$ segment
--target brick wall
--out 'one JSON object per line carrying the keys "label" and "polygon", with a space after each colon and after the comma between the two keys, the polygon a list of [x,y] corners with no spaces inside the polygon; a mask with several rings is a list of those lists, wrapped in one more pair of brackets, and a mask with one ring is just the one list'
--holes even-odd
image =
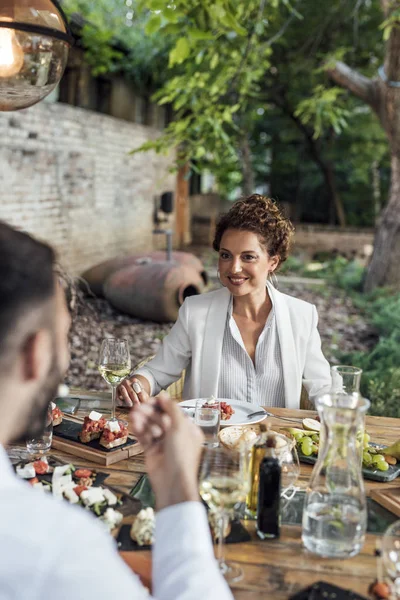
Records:
{"label": "brick wall", "polygon": [[58,250],[61,262],[73,275],[95,263],[124,252],[150,249],[160,245],[160,240],[153,239],[153,197],[163,191],[175,190],[176,177],[167,172],[173,158],[148,153],[128,156],[129,150],[158,135],[158,130],[63,104],[42,104],[23,111],[0,114],[0,218],[49,242]]}

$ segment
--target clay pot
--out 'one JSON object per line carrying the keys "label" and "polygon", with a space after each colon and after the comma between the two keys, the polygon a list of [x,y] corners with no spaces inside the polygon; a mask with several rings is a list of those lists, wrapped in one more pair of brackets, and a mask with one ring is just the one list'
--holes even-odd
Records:
{"label": "clay pot", "polygon": [[[135,265],[155,262],[160,263],[166,261],[166,251],[153,251],[153,252],[123,256],[116,257],[112,259],[105,261],[85,271],[81,277],[88,285],[92,293],[100,297],[104,296],[103,285],[109,276],[122,268]],[[172,253],[172,264],[187,265],[193,267],[201,276],[205,285],[208,281],[208,276],[200,260],[194,255],[190,253],[176,251]],[[87,290],[87,286],[83,282],[82,288]]]}
{"label": "clay pot", "polygon": [[157,322],[168,322],[177,320],[179,308],[187,296],[199,294],[204,290],[204,282],[197,269],[193,267],[169,262],[155,262],[146,264],[129,266],[121,269],[109,276],[103,286],[105,298],[116,308],[126,313],[136,317]]}

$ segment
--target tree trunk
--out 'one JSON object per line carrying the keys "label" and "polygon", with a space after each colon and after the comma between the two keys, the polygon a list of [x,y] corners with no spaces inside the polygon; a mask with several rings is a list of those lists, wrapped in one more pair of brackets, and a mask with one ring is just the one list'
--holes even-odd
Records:
{"label": "tree trunk", "polygon": [[243,174],[242,192],[244,196],[249,196],[255,193],[255,182],[253,166],[252,167],[251,153],[248,134],[244,132],[240,145],[240,150],[242,162],[242,176]]}
{"label": "tree trunk", "polygon": [[[364,290],[369,291],[380,285],[392,285],[400,290],[400,109],[400,89],[398,85],[400,81],[400,28],[396,22],[391,30],[387,44],[383,71],[379,70],[379,78],[369,79],[353,70],[343,63],[337,62],[334,68],[328,70],[329,75],[335,82],[351,91],[375,110],[388,137],[391,153],[391,183],[388,203],[382,214],[375,237],[373,254],[368,269],[364,285]],[[386,18],[400,8],[400,0],[381,0],[381,6]]]}
{"label": "tree trunk", "polygon": [[329,191],[330,197],[330,211],[332,224],[335,224],[334,217],[336,213],[339,224],[342,228],[346,226],[346,218],[344,209],[342,201],[339,193],[337,189],[333,166],[330,162],[326,162],[328,163],[324,163],[323,170],[324,175],[327,187]]}
{"label": "tree trunk", "polygon": [[387,285],[392,285],[400,289],[400,155],[393,155],[391,161],[391,184],[389,197],[389,201],[383,212],[382,218],[375,237],[374,246],[374,250],[364,285],[365,291],[370,291],[378,286]]}
{"label": "tree trunk", "polygon": [[372,181],[372,185],[374,202],[374,221],[376,226],[378,225],[378,221],[381,211],[381,188],[379,167],[379,163],[377,159],[374,159],[371,166]]}
{"label": "tree trunk", "polygon": [[339,193],[337,189],[333,165],[329,161],[325,161],[321,153],[317,143],[308,129],[302,122],[286,104],[280,104],[281,107],[294,122],[306,139],[310,155],[322,173],[329,195],[330,206],[329,209],[329,220],[334,224],[336,214],[340,227],[346,227],[346,217],[342,201]]}

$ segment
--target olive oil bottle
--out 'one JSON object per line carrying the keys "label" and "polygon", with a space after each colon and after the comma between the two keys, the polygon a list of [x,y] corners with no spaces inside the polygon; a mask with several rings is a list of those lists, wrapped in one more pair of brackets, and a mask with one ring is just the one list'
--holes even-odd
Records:
{"label": "olive oil bottle", "polygon": [[252,447],[249,467],[250,475],[250,490],[246,499],[246,514],[247,518],[255,519],[257,515],[258,495],[260,467],[261,463],[265,455],[267,434],[267,428],[263,423],[260,427],[260,435],[258,441]]}

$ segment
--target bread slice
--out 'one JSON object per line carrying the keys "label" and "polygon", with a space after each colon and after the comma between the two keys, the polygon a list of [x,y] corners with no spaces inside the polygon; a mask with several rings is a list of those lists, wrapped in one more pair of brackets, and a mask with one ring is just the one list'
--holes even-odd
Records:
{"label": "bread slice", "polygon": [[243,444],[250,448],[257,438],[258,436],[258,431],[256,428],[247,426],[233,426],[221,430],[219,434],[219,439],[223,446],[230,450],[238,450],[241,446]]}
{"label": "bread slice", "polygon": [[122,445],[126,443],[128,438],[128,435],[125,436],[120,438],[115,439],[114,441],[110,442],[105,441],[102,436],[99,443],[104,447],[108,449],[114,448]]}
{"label": "bread slice", "polygon": [[93,432],[81,431],[79,436],[82,443],[88,443],[92,441],[100,438],[102,434],[102,431]]}

